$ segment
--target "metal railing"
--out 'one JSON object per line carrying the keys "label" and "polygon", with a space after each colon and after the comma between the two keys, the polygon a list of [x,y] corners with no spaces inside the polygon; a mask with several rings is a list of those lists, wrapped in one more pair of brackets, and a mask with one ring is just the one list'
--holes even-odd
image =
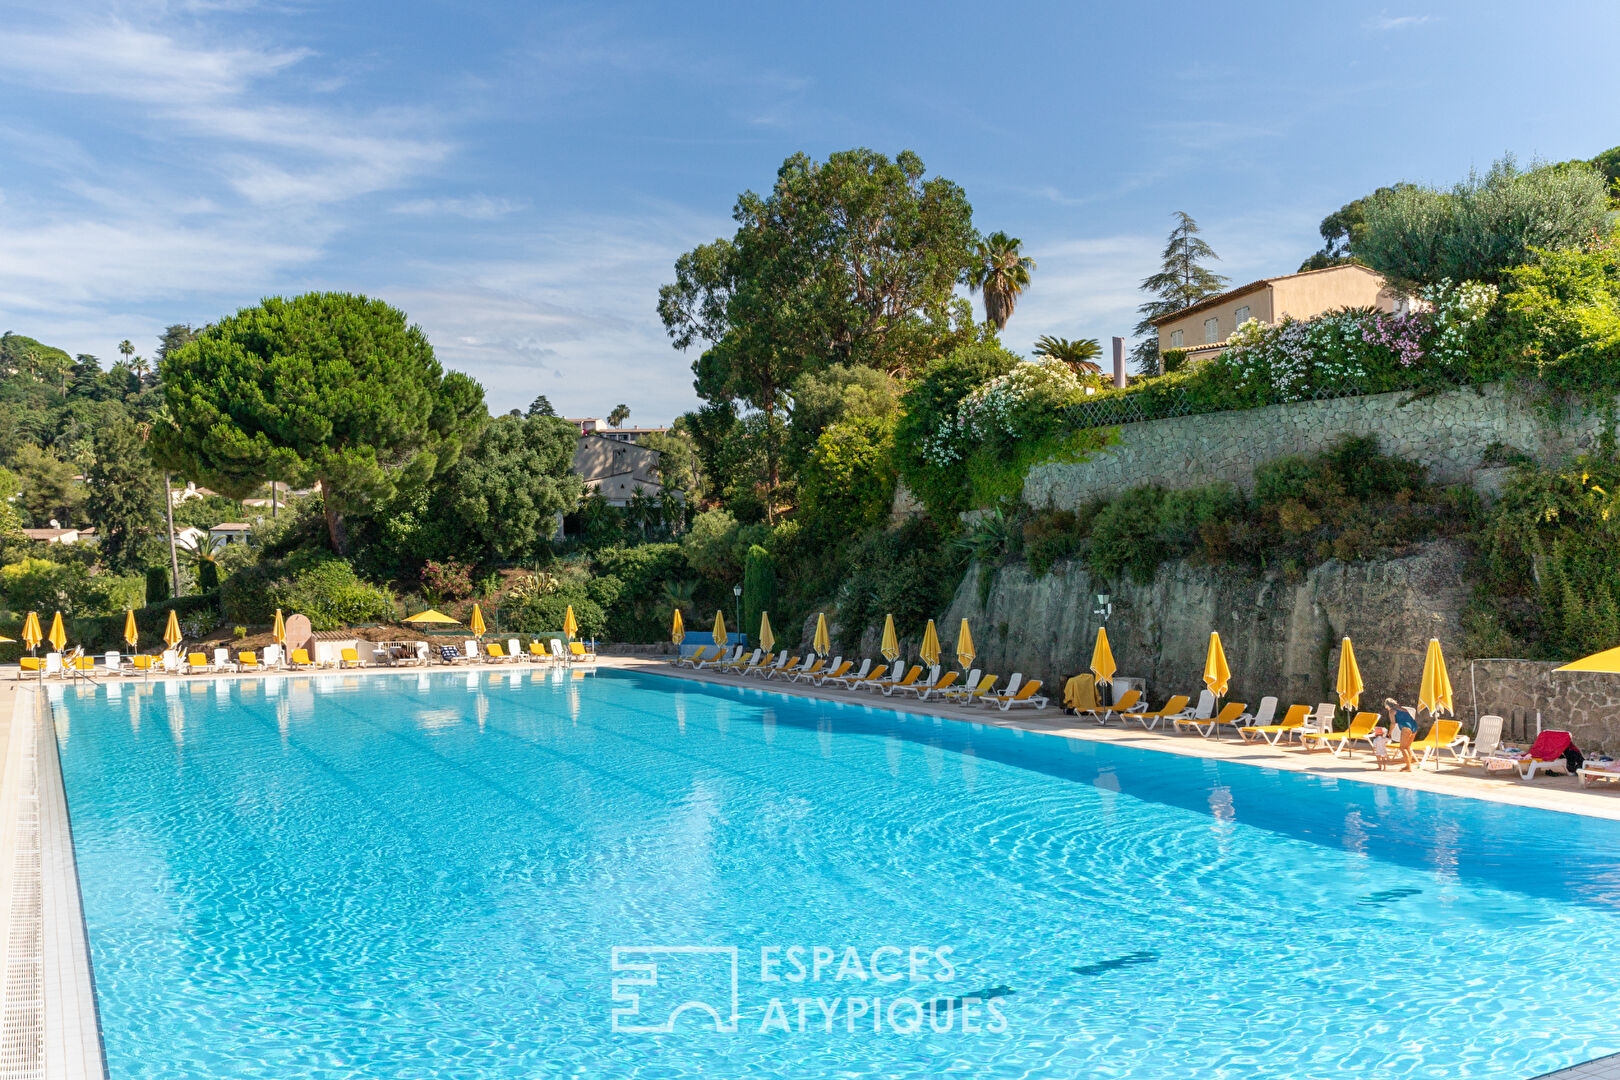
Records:
{"label": "metal railing", "polygon": [[1066,425],[1073,431],[1220,412],[1233,412],[1276,405],[1404,392],[1435,392],[1458,389],[1475,384],[1427,370],[1415,371],[1405,377],[1389,380],[1375,390],[1345,382],[1285,394],[1272,389],[1251,405],[1237,408],[1212,402],[1182,385],[1150,394],[1142,393],[1105,394],[1067,407],[1062,411]]}

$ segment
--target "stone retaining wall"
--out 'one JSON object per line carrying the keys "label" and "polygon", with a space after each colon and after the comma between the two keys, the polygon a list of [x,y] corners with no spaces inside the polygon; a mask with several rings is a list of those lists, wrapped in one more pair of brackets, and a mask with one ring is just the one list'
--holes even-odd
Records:
{"label": "stone retaining wall", "polygon": [[1584,414],[1557,428],[1548,424],[1525,397],[1498,384],[1416,397],[1406,392],[1298,403],[1137,423],[1120,427],[1121,442],[1083,462],[1038,464],[1026,477],[1023,498],[1030,506],[1069,509],[1133,486],[1155,484],[1174,489],[1226,481],[1249,493],[1256,465],[1287,454],[1319,452],[1348,435],[1376,435],[1383,451],[1424,463],[1435,483],[1468,483],[1486,495],[1493,493],[1509,470],[1483,466],[1483,452],[1492,442],[1514,447],[1549,465],[1593,444],[1602,424],[1602,416]]}

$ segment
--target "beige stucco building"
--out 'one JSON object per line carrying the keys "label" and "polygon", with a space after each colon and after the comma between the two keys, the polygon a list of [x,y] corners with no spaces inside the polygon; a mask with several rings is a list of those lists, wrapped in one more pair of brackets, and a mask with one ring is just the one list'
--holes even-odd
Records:
{"label": "beige stucco building", "polygon": [[1359,265],[1349,264],[1256,281],[1213,297],[1156,320],[1160,354],[1172,349],[1186,349],[1189,359],[1203,359],[1220,352],[1235,329],[1250,318],[1269,324],[1287,317],[1306,319],[1342,308],[1373,308],[1387,313],[1402,310],[1409,302],[1395,293],[1378,273]]}

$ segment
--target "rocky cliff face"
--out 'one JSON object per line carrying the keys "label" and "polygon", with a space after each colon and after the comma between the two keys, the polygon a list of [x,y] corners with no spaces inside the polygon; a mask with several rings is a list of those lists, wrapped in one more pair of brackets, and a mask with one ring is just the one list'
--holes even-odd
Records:
{"label": "rocky cliff face", "polygon": [[1233,675],[1231,699],[1257,705],[1262,695],[1276,694],[1282,703],[1331,701],[1341,638],[1350,636],[1367,686],[1363,704],[1375,704],[1388,695],[1415,702],[1428,638],[1437,636],[1451,659],[1460,715],[1472,715],[1466,679],[1458,677],[1461,654],[1460,613],[1471,591],[1465,576],[1467,550],[1456,542],[1440,541],[1417,546],[1401,558],[1356,563],[1326,562],[1292,583],[1278,575],[1178,562],[1164,564],[1151,585],[1096,583],[1081,565],[1061,562],[1042,578],[1019,565],[997,571],[985,604],[979,604],[981,567],[972,567],[939,626],[948,648],[960,619],[969,618],[980,657],[974,665],[1005,676],[1016,670],[1056,685],[1087,668],[1100,619],[1094,612],[1098,590],[1109,589],[1114,609],[1106,625],[1121,675],[1144,677],[1155,704],[1169,694],[1199,690],[1210,630],[1219,630]]}

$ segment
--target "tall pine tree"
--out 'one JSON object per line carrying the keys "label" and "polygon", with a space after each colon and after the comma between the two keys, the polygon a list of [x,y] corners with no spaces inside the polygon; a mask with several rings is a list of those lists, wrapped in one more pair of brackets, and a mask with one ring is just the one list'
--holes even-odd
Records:
{"label": "tall pine tree", "polygon": [[1219,260],[1219,256],[1200,236],[1200,230],[1195,220],[1183,210],[1174,214],[1177,223],[1170,234],[1162,256],[1161,270],[1142,281],[1141,288],[1155,297],[1137,308],[1141,319],[1132,332],[1140,339],[1133,348],[1133,361],[1140,374],[1163,374],[1155,320],[1222,292],[1229,279],[1208,269],[1203,262]]}

